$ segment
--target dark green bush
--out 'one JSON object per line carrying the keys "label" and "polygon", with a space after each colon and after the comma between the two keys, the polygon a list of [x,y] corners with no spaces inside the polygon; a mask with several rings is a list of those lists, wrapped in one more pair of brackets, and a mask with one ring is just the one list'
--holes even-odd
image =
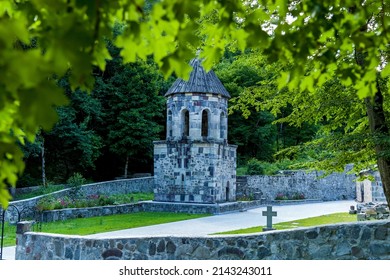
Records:
{"label": "dark green bush", "polygon": [[264,169],[263,164],[262,162],[258,160],[253,158],[254,159],[250,159],[247,164],[247,169],[248,175],[264,175]]}
{"label": "dark green bush", "polygon": [[71,188],[69,195],[72,200],[74,200],[81,196],[81,194],[80,189],[83,184],[85,184],[86,180],[80,173],[74,173],[67,181],[68,186]]}
{"label": "dark green bush", "polygon": [[69,187],[74,188],[79,187],[85,184],[86,183],[86,179],[79,173],[75,173],[70,177],[68,178],[67,183]]}

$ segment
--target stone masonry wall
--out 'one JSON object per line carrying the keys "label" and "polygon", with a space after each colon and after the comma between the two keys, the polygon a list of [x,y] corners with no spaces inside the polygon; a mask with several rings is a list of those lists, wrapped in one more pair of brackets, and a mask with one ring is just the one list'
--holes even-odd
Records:
{"label": "stone masonry wall", "polygon": [[180,142],[160,141],[154,142],[154,163],[155,185],[155,200],[160,201],[183,202],[206,203],[212,203],[230,201],[235,201],[236,181],[236,146],[228,145],[216,142],[204,142],[184,141]]}
{"label": "stone masonry wall", "polygon": [[16,255],[16,260],[102,260],[106,259],[133,260],[210,260],[219,259],[248,260],[298,260],[305,259],[309,260],[376,259],[390,259],[390,221],[385,221],[349,223],[282,231],[276,231],[250,235],[190,237],[155,237],[94,239],[78,236],[70,236],[29,232],[29,225],[25,223],[18,223]]}
{"label": "stone masonry wall", "polygon": [[244,211],[245,210],[262,206],[262,202],[257,200],[255,201],[246,201],[233,203],[215,204],[176,203],[152,202],[142,202],[142,207],[143,211],[150,212],[170,212],[179,213],[202,214],[218,214],[230,212]]}
{"label": "stone masonry wall", "polygon": [[249,201],[233,203],[217,204],[172,203],[157,202],[151,201],[145,201],[141,202],[128,204],[83,208],[72,208],[44,211],[39,218],[41,222],[47,222],[62,221],[77,218],[85,218],[121,214],[144,212],[168,212],[179,213],[202,214],[217,214],[236,211],[242,211],[250,208],[259,207],[263,203],[260,201]]}
{"label": "stone masonry wall", "polygon": [[42,212],[41,221],[43,222],[47,222],[62,221],[70,219],[96,217],[123,214],[142,212],[143,210],[142,203],[135,203],[131,204],[115,205],[96,207],[82,208],[76,208],[62,209],[47,211]]}
{"label": "stone masonry wall", "polygon": [[[103,182],[88,184],[82,186],[80,190],[84,195],[101,194],[111,195],[116,194],[123,194],[137,192],[153,192],[154,186],[154,177],[143,177],[145,178],[128,179],[118,180]],[[39,201],[40,200],[49,195],[43,195],[34,198],[10,202],[10,205],[14,206],[23,213],[22,218],[30,217],[33,216],[34,208]],[[6,220],[17,220],[17,212],[14,207],[10,206],[6,212]],[[49,194],[55,197],[62,197],[68,195],[70,189],[65,189]]]}
{"label": "stone masonry wall", "polygon": [[327,201],[350,199],[356,199],[356,176],[352,174],[340,173],[333,173],[326,177],[321,178],[322,172],[314,172],[308,173],[304,171],[284,171],[284,173],[276,176],[241,176],[237,177],[237,198],[246,197],[251,196],[257,198],[261,196],[266,200],[274,200],[279,193],[287,194],[302,193],[306,199],[317,199]]}

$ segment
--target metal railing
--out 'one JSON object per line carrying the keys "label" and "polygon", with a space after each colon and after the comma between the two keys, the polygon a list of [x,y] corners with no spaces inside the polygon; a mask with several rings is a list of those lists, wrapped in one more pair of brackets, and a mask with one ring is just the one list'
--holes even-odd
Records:
{"label": "metal railing", "polygon": [[[10,204],[7,209],[3,209],[0,204],[0,221],[1,225],[0,244],[0,260],[3,260],[4,235],[5,231],[5,223],[7,222],[11,225],[15,225],[19,222],[21,221],[23,215],[26,214],[33,213],[36,223],[40,224],[40,216],[35,207],[25,207],[21,209],[20,209],[14,205]],[[6,222],[6,215],[8,211],[9,216]]]}

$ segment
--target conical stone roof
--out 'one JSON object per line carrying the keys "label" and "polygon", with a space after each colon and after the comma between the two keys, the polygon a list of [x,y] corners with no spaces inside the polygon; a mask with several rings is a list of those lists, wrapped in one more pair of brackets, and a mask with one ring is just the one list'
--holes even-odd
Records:
{"label": "conical stone roof", "polygon": [[165,95],[166,96],[178,93],[205,93],[220,94],[225,97],[230,98],[230,95],[216,75],[211,69],[208,73],[203,68],[199,59],[192,59],[190,64],[193,68],[188,81],[178,78],[169,89]]}

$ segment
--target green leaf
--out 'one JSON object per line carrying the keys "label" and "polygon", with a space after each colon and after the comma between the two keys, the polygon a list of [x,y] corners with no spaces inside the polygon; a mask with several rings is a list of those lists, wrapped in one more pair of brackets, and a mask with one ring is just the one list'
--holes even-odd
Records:
{"label": "green leaf", "polygon": [[116,45],[120,48],[122,48],[121,53],[120,53],[124,60],[124,63],[128,63],[135,62],[137,57],[137,55],[136,51],[138,47],[138,45],[135,41],[133,37],[129,37],[119,36],[116,41]]}
{"label": "green leaf", "polygon": [[105,70],[106,65],[106,61],[111,59],[112,58],[106,47],[104,43],[100,42],[102,43],[97,44],[95,53],[94,54],[94,58],[93,63],[99,67],[99,69],[104,70]]}
{"label": "green leaf", "polygon": [[247,34],[244,30],[241,29],[239,29],[235,31],[233,36],[237,41],[238,46],[241,51],[244,51],[247,45],[246,40],[248,36],[248,32]]}
{"label": "green leaf", "polygon": [[389,76],[390,74],[390,65],[388,62],[387,64],[380,73],[382,78],[385,78]]}
{"label": "green leaf", "polygon": [[303,91],[307,90],[311,92],[315,91],[314,90],[314,80],[312,76],[305,76],[301,82],[300,85],[300,90]]}
{"label": "green leaf", "polygon": [[279,90],[283,88],[288,85],[288,84],[290,81],[290,72],[282,72],[280,76],[280,78],[278,78],[278,88]]}
{"label": "green leaf", "polygon": [[9,204],[9,202],[12,198],[12,197],[9,192],[7,187],[6,186],[6,185],[1,182],[0,183],[0,208],[5,209],[7,209]]}

